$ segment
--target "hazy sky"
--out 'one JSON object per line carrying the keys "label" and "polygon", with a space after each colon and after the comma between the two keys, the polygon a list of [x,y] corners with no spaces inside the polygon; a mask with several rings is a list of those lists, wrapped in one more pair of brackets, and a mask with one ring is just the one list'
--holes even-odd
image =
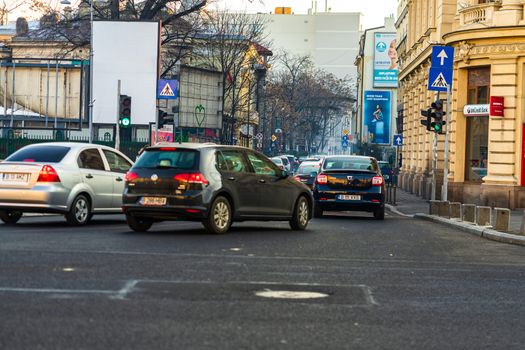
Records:
{"label": "hazy sky", "polygon": [[[384,18],[388,17],[392,14],[396,17],[397,7],[397,0],[317,0],[317,9],[319,13],[325,10],[325,4],[327,3],[332,12],[361,12],[363,15],[363,29],[380,26],[384,25]],[[249,12],[273,12],[275,7],[292,7],[292,12],[300,14],[307,13],[308,9],[312,7],[312,0],[252,0],[251,2],[247,0],[216,0],[224,7],[235,10],[246,10]]]}

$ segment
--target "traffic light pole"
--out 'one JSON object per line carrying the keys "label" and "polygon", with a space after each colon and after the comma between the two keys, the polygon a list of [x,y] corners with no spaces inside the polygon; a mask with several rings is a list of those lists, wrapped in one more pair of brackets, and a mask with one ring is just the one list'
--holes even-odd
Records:
{"label": "traffic light pole", "polygon": [[[431,200],[436,200],[437,184],[437,179],[438,157],[438,133],[434,132],[433,145],[433,154],[432,175],[432,183],[431,196]],[[440,100],[440,93],[438,90],[437,95],[437,99],[435,100]]]}
{"label": "traffic light pole", "polygon": [[120,115],[119,111],[120,107],[121,84],[121,80],[118,80],[117,85],[117,110],[116,117],[115,138],[115,148],[116,150],[120,150]]}
{"label": "traffic light pole", "polygon": [[442,198],[443,202],[448,200],[448,185],[449,163],[449,138],[450,118],[449,116],[451,112],[451,86],[447,84],[447,108],[445,112],[446,117],[445,118],[447,127],[446,128],[445,144],[444,155],[444,175],[442,191]]}

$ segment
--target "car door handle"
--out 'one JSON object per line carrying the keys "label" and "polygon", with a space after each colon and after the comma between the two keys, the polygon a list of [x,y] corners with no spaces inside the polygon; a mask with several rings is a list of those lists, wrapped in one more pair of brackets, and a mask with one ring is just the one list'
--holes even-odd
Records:
{"label": "car door handle", "polygon": [[85,177],[89,179],[92,179],[94,177],[90,174],[87,174]]}
{"label": "car door handle", "polygon": [[260,178],[259,183],[265,183],[267,182],[263,179],[261,179]]}
{"label": "car door handle", "polygon": [[228,180],[233,181],[235,180],[235,177],[229,177]]}
{"label": "car door handle", "polygon": [[120,182],[124,180],[120,177],[119,177],[115,179],[117,180],[115,181]]}

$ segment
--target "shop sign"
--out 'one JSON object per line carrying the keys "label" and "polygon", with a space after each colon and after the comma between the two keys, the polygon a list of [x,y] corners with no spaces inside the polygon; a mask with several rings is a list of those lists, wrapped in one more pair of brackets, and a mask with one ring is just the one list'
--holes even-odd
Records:
{"label": "shop sign", "polygon": [[504,97],[500,96],[491,96],[490,99],[490,116],[503,117],[504,115]]}
{"label": "shop sign", "polygon": [[474,104],[470,105],[465,105],[463,111],[464,116],[470,117],[477,116],[489,116],[489,112],[490,106],[489,104]]}

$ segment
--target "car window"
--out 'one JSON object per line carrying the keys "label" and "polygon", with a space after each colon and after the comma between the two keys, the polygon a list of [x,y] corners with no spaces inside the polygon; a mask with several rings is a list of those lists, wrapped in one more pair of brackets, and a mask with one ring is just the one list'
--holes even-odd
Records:
{"label": "car window", "polygon": [[319,165],[317,164],[305,164],[300,166],[297,173],[301,175],[309,175],[313,172],[318,172],[319,170]]}
{"label": "car window", "polygon": [[132,165],[124,158],[120,155],[114,152],[107,150],[103,149],[103,152],[109,164],[111,172],[115,172],[124,173],[128,171],[131,167]]}
{"label": "car window", "polygon": [[233,150],[223,150],[222,153],[225,162],[228,169],[227,171],[240,173],[241,172],[249,172],[247,164],[241,152]]}
{"label": "car window", "polygon": [[372,171],[377,172],[378,170],[377,164],[371,159],[366,158],[348,157],[336,157],[332,158],[326,158],[326,159],[322,167],[327,170],[357,170]]}
{"label": "car window", "polygon": [[60,162],[65,156],[71,148],[62,146],[43,146],[36,146],[24,148],[19,150],[7,158],[6,161],[21,162],[35,162],[56,163]]}
{"label": "car window", "polygon": [[100,170],[105,170],[104,164],[101,156],[98,150],[94,148],[92,149],[87,149],[82,151],[79,155],[77,161],[79,168],[89,169]]}
{"label": "car window", "polygon": [[192,170],[198,168],[198,151],[172,148],[166,147],[168,148],[159,148],[147,149],[140,157],[135,164],[134,167],[139,168],[164,168],[185,169]]}
{"label": "car window", "polygon": [[248,152],[248,158],[256,174],[260,175],[264,175],[277,176],[277,170],[275,169],[275,165],[270,161],[263,157],[256,154],[250,152],[249,154]]}
{"label": "car window", "polygon": [[223,152],[217,151],[216,154],[216,169],[220,172],[224,172],[229,170],[225,159],[222,153]]}

